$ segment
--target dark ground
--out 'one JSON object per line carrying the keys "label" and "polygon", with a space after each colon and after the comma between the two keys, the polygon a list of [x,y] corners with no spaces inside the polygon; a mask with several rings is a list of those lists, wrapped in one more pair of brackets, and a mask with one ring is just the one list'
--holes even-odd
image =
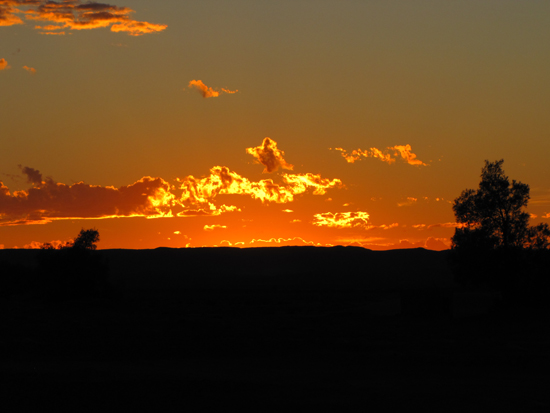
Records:
{"label": "dark ground", "polygon": [[[110,251],[113,276],[124,287],[120,296],[49,302],[22,295],[0,299],[0,389],[3,411],[46,410],[72,407],[77,411],[182,408],[197,412],[239,406],[246,411],[285,411],[312,408],[328,411],[358,411],[373,407],[387,410],[398,408],[444,409],[448,411],[503,409],[510,411],[547,411],[550,406],[549,385],[550,345],[548,317],[539,312],[502,309],[477,317],[454,319],[449,312],[450,283],[425,278],[415,290],[407,277],[390,269],[408,267],[424,262],[438,262],[443,256],[424,251],[368,255],[368,263],[360,252],[349,250],[350,254],[359,254],[356,261],[340,251],[341,266],[358,270],[360,263],[371,264],[377,278],[381,268],[386,268],[387,279],[394,280],[392,290],[386,284],[344,281],[345,273],[331,284],[332,276],[318,272],[325,281],[309,282],[309,276],[290,278],[275,264],[258,267],[258,275],[272,274],[268,281],[250,282],[250,277],[221,281],[217,271],[207,284],[196,281],[171,287],[165,279],[157,290],[145,285],[146,275],[154,266],[162,278],[177,266],[167,250],[156,253],[119,252],[146,258],[123,269]],[[373,315],[371,305],[389,297],[401,297],[401,315]],[[214,263],[232,269],[232,279],[246,270],[216,256],[210,258],[210,272]],[[196,258],[187,257],[181,268],[200,268]],[[274,255],[257,250],[255,265]],[[288,269],[298,259],[275,259]],[[130,274],[139,274],[140,283],[132,284]],[[436,278],[449,275],[442,266]],[[317,252],[304,250],[308,260]]]}

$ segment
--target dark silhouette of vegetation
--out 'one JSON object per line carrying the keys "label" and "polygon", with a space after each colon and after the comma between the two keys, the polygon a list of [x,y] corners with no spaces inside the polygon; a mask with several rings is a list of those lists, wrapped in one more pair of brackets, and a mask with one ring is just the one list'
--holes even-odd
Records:
{"label": "dark silhouette of vegetation", "polygon": [[472,289],[497,289],[515,295],[532,296],[548,290],[548,263],[550,239],[550,229],[547,223],[529,227],[529,215],[525,210],[529,200],[529,186],[514,180],[510,183],[502,168],[503,160],[492,162],[486,161],[481,174],[481,181],[477,190],[467,189],[454,201],[453,209],[458,225],[452,238],[451,256],[454,266],[456,280],[465,287]]}
{"label": "dark silhouette of vegetation", "polygon": [[47,299],[56,301],[104,295],[109,292],[108,275],[108,266],[95,252],[99,238],[99,232],[95,229],[81,230],[75,239],[55,247],[48,243],[42,245],[42,252],[38,259],[37,278],[37,292]]}
{"label": "dark silhouette of vegetation", "polygon": [[453,208],[457,222],[463,226],[457,228],[452,239],[452,249],[469,249],[473,248],[486,250],[527,248],[534,249],[547,249],[549,245],[550,229],[546,223],[533,227],[528,226],[530,215],[524,211],[529,199],[529,185],[514,181],[510,183],[502,168],[503,160],[493,162],[485,161],[478,190],[467,189],[454,201]]}

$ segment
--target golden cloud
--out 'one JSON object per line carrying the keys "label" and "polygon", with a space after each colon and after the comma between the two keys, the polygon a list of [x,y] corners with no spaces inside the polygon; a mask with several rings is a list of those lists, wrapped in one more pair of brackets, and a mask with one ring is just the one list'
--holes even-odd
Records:
{"label": "golden cloud", "polygon": [[22,20],[15,14],[20,13],[22,12],[14,6],[18,6],[22,4],[22,1],[6,0],[0,0],[0,26],[10,26],[20,24],[24,24]]}
{"label": "golden cloud", "polygon": [[313,225],[321,227],[341,228],[368,227],[368,223],[369,213],[359,211],[357,212],[348,212],[334,213],[330,212],[317,214],[314,215]]}
{"label": "golden cloud", "polygon": [[332,180],[324,178],[317,174],[307,173],[305,174],[297,174],[299,175],[287,174],[283,175],[283,181],[290,186],[292,193],[296,195],[306,192],[308,188],[314,188],[313,195],[324,195],[327,189],[334,188],[341,188],[344,186],[340,179],[336,178]]}
{"label": "golden cloud", "polygon": [[216,166],[210,169],[210,175],[200,178],[191,175],[177,180],[178,184],[177,188],[160,178],[144,177],[133,184],[118,188],[89,185],[82,182],[70,185],[55,182],[50,178],[43,179],[40,171],[27,167],[21,167],[23,173],[32,187],[26,191],[17,191],[11,194],[8,188],[0,181],[0,225],[20,225],[40,224],[62,219],[98,219],[114,217],[144,216],[148,218],[154,218],[174,216],[215,216],[230,212],[241,211],[237,206],[216,203],[216,197],[223,195],[245,195],[265,203],[288,203],[294,201],[295,196],[309,192],[315,195],[324,195],[329,188],[341,188],[344,184],[338,179],[327,179],[313,173],[299,174],[285,174],[279,177],[283,183],[275,183],[271,178],[253,182],[224,166]]}
{"label": "golden cloud", "polygon": [[353,163],[364,158],[377,158],[384,162],[391,164],[395,162],[399,158],[411,165],[418,166],[428,166],[425,163],[417,159],[417,155],[413,154],[411,146],[409,144],[405,145],[398,145],[391,147],[389,147],[382,151],[376,148],[371,148],[364,150],[360,149],[352,150],[350,154],[344,148],[334,148],[334,150],[341,152],[342,157],[349,163]]}
{"label": "golden cloud", "polygon": [[204,98],[217,97],[222,93],[234,94],[238,92],[238,90],[232,91],[222,88],[221,91],[217,91],[211,87],[209,87],[200,80],[193,80],[189,82],[188,87],[197,89],[201,94]]}
{"label": "golden cloud", "polygon": [[178,180],[183,191],[180,201],[181,205],[188,207],[197,206],[203,210],[207,209],[213,212],[216,208],[211,202],[216,196],[226,194],[247,195],[262,202],[288,203],[294,201],[294,196],[306,192],[309,188],[313,188],[313,194],[324,194],[328,188],[341,187],[343,183],[338,179],[329,180],[313,174],[295,175],[283,175],[284,185],[280,185],[269,179],[253,182],[224,166],[216,166],[210,169],[210,175],[201,179],[190,176]]}
{"label": "golden cloud", "polygon": [[7,61],[3,58],[1,59],[0,60],[0,71],[6,69],[7,69],[11,66],[9,66]]}
{"label": "golden cloud", "polygon": [[[121,7],[101,3],[89,2],[84,2],[80,0],[69,0],[57,3],[53,1],[41,0],[0,0],[0,25],[7,26],[24,23],[16,14],[23,14],[27,20],[53,22],[59,25],[34,26],[39,30],[44,30],[43,34],[53,34],[55,30],[67,29],[72,30],[80,30],[101,28],[110,26],[112,32],[126,32],[130,35],[137,36],[148,33],[164,31],[168,25],[163,25],[137,21],[130,18],[130,14],[134,12],[131,8]],[[17,7],[25,7],[25,11]]]}
{"label": "golden cloud", "polygon": [[36,74],[36,69],[32,68],[33,67],[23,66],[23,69],[27,71],[31,74]]}
{"label": "golden cloud", "polygon": [[257,162],[265,166],[264,173],[271,173],[276,171],[280,168],[292,170],[294,166],[286,162],[283,157],[285,153],[277,148],[277,143],[266,136],[261,145],[257,147],[247,148],[246,152],[256,158]]}
{"label": "golden cloud", "polygon": [[214,224],[216,225],[205,225],[203,229],[206,231],[213,231],[215,229],[226,229],[227,227],[228,226],[220,225]]}

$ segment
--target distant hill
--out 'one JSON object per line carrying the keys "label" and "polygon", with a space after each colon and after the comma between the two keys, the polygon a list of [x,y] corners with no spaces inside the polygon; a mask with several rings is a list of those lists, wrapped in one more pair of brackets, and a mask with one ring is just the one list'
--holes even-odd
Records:
{"label": "distant hill", "polygon": [[[447,261],[448,251],[432,251],[421,248],[384,251],[374,251],[358,247],[307,247],[233,248],[201,248],[183,249],[160,248],[149,250],[131,250],[117,249],[96,251],[109,263],[112,280],[130,289],[217,288],[263,288],[322,289],[342,289],[357,288],[373,290],[414,289],[449,289],[452,285],[452,276]],[[33,266],[39,250],[0,250],[0,261],[20,265]]]}

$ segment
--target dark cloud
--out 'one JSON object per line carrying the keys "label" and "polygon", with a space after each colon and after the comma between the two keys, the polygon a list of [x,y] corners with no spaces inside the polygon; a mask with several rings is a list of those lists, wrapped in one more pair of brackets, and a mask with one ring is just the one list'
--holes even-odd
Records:
{"label": "dark cloud", "polygon": [[284,160],[284,152],[278,149],[276,142],[268,137],[266,137],[260,146],[245,149],[247,153],[255,157],[259,163],[265,166],[264,173],[271,173],[276,171],[280,168],[292,170],[294,166],[288,163]]}
{"label": "dark cloud", "polygon": [[58,219],[75,219],[136,216],[156,217],[169,216],[173,198],[169,184],[161,178],[144,177],[130,185],[117,188],[91,185],[81,182],[71,185],[59,183],[50,178],[42,179],[42,175],[38,170],[27,167],[22,167],[22,171],[33,186],[25,191],[16,191],[12,194],[4,184],[0,181],[0,225],[10,225],[43,223]]}

